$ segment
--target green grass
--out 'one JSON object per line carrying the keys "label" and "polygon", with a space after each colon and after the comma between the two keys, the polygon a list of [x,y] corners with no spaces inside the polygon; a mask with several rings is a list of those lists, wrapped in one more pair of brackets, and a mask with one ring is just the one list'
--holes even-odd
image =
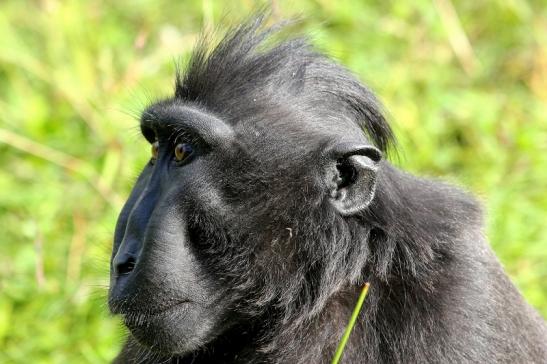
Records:
{"label": "green grass", "polygon": [[[149,1],[3,0],[0,4],[0,257],[0,362],[99,363],[113,358],[124,335],[117,320],[109,317],[105,303],[110,245],[117,213],[139,170],[149,156],[149,147],[139,136],[135,115],[151,100],[171,93],[175,59],[186,57],[201,27],[241,19],[253,8],[252,1],[201,1],[197,2]],[[401,154],[395,163],[417,174],[443,177],[468,188],[484,200],[486,230],[491,243],[511,277],[530,302],[547,316],[547,186],[547,10],[542,1],[458,1],[454,10],[449,0],[422,0],[407,2],[301,0],[275,2],[274,16],[305,15],[301,29],[312,36],[314,43],[352,69],[381,96],[400,140]]]}
{"label": "green grass", "polygon": [[368,292],[370,284],[369,283],[365,283],[362,289],[351,316],[340,341],[338,345],[333,358],[331,364],[338,364],[343,356],[344,350],[358,317],[360,313]]}

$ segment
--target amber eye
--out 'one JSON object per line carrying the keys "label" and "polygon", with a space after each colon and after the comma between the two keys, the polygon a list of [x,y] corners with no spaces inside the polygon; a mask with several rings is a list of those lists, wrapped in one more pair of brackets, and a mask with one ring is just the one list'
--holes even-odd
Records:
{"label": "amber eye", "polygon": [[176,145],[175,150],[175,157],[176,161],[182,161],[189,157],[192,153],[193,150],[191,145],[187,143],[181,143]]}
{"label": "amber eye", "polygon": [[159,152],[159,143],[158,141],[154,141],[156,142],[152,143],[151,147],[152,161],[154,161],[157,159]]}

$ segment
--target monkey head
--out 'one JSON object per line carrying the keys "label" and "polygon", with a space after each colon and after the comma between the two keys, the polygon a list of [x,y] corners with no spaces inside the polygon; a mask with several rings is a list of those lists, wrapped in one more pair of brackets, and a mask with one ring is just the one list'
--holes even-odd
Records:
{"label": "monkey head", "polygon": [[[369,229],[357,221],[374,199],[384,152],[392,140],[392,134],[372,93],[343,68],[315,51],[303,39],[288,40],[264,50],[261,44],[272,30],[261,30],[261,20],[247,23],[231,31],[214,49],[203,43],[196,49],[183,75],[178,74],[174,96],[151,105],[142,114],[140,122],[142,133],[151,146],[151,158],[140,175],[118,219],[112,252],[109,303],[112,312],[121,315],[134,338],[150,350],[168,354],[184,354],[198,350],[236,327],[242,332],[253,332],[258,339],[277,329],[283,322],[319,312],[330,296],[344,284],[358,281],[365,262],[359,258],[366,254]],[[271,318],[269,328],[257,324],[265,315]]]}

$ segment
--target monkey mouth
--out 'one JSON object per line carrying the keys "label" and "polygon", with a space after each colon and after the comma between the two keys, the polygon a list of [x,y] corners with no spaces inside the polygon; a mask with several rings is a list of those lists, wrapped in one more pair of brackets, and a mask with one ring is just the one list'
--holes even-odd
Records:
{"label": "monkey mouth", "polygon": [[201,341],[200,336],[201,324],[205,321],[203,317],[200,317],[200,307],[189,301],[182,301],[165,309],[156,311],[144,310],[128,312],[122,314],[123,320],[125,325],[129,330],[134,338],[142,345],[156,352],[171,354],[179,354],[188,352],[196,349]]}
{"label": "monkey mouth", "polygon": [[191,301],[187,300],[182,300],[166,308],[154,309],[150,309],[128,310],[124,312],[120,312],[126,325],[126,326],[141,325],[152,320],[156,319],[160,319],[164,316],[176,313],[180,313],[186,311],[191,303]]}

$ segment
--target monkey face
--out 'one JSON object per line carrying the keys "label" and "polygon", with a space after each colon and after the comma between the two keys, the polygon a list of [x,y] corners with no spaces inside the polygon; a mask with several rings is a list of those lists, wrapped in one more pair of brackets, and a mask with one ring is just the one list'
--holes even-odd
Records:
{"label": "monkey face", "polygon": [[[346,215],[369,203],[374,191],[374,175],[381,155],[375,147],[354,143],[328,143],[329,138],[321,138],[307,150],[297,147],[301,137],[291,139],[271,124],[267,136],[256,119],[253,126],[232,127],[211,114],[172,100],[153,105],[143,114],[141,126],[143,134],[151,144],[151,160],[144,169],[119,217],[116,229],[111,266],[110,308],[112,312],[123,316],[124,323],[139,342],[158,352],[180,354],[196,350],[233,325],[252,318],[253,314],[265,310],[265,302],[277,305],[281,296],[291,300],[297,292],[286,293],[303,265],[298,262],[306,259],[305,242],[320,239],[318,233],[331,227],[318,223],[325,220],[324,212]],[[276,151],[272,146],[287,145],[288,139],[294,146]]]}

